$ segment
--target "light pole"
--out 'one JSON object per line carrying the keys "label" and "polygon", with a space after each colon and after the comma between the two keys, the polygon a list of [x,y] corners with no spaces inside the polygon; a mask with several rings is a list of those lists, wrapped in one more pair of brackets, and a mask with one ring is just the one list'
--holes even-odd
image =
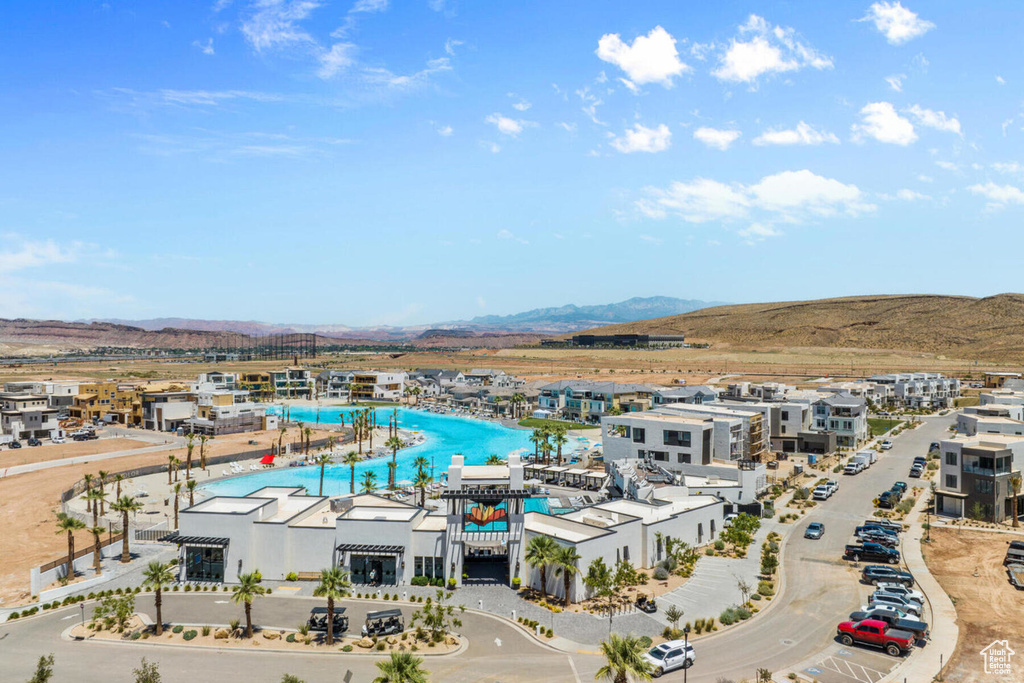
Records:
{"label": "light pole", "polygon": [[81,616],[81,624],[84,629],[84,603],[79,603]]}
{"label": "light pole", "polygon": [[686,683],[688,676],[688,670],[689,666],[687,666],[689,650],[688,641],[688,635],[690,631],[690,627],[688,623],[687,625],[685,625],[683,630],[684,636],[684,683]]}

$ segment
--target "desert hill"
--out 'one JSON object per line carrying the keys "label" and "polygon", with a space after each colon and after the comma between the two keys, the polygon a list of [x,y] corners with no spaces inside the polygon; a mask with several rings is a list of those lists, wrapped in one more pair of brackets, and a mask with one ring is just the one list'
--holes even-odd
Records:
{"label": "desert hill", "polygon": [[982,298],[938,295],[890,295],[850,297],[806,301],[718,306],[684,314],[597,328],[589,331],[601,334],[616,333],[684,334],[691,340],[748,348],[817,347],[906,350],[947,355],[955,357],[999,361],[1024,360],[1024,295],[1009,293]]}

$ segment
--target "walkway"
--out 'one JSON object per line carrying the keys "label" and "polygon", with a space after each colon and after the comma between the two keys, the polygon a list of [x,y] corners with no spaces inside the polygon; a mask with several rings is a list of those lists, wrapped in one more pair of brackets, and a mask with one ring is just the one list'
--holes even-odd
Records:
{"label": "walkway", "polygon": [[653,616],[664,625],[670,624],[663,613],[672,604],[683,611],[685,621],[714,616],[716,620],[724,609],[740,604],[742,597],[737,583],[742,579],[750,586],[752,591],[756,591],[760,570],[761,545],[771,531],[779,531],[779,526],[790,528],[794,525],[782,525],[772,520],[762,520],[762,524],[749,548],[746,559],[701,556],[690,579],[678,588],[657,598],[659,611]]}

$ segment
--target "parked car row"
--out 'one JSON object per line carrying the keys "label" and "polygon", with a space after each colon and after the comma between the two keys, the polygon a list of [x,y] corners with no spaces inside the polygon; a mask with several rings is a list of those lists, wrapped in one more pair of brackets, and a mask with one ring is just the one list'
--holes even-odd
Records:
{"label": "parked car row", "polygon": [[915,478],[920,478],[924,473],[927,463],[927,459],[923,456],[916,456],[910,469],[909,476]]}
{"label": "parked car row", "polygon": [[832,480],[828,480],[823,484],[816,486],[812,493],[812,499],[818,501],[826,500],[832,496],[839,488],[839,481]]}
{"label": "parked car row", "polygon": [[857,542],[845,546],[843,558],[857,562],[862,560],[886,562],[890,564],[898,564],[901,556],[897,547],[900,543],[899,535],[903,530],[902,525],[889,520],[869,519],[855,528],[854,535]]}
{"label": "parked car row", "polygon": [[862,569],[862,580],[876,587],[868,599],[868,604],[849,615],[849,621],[844,621],[837,626],[837,637],[842,644],[848,646],[857,644],[880,648],[892,656],[906,655],[915,647],[918,641],[929,638],[929,626],[921,618],[924,612],[924,594],[914,589],[915,581],[911,573],[884,565],[868,565]]}
{"label": "parked car row", "polygon": [[899,481],[894,484],[890,490],[884,492],[878,496],[877,501],[878,507],[885,509],[893,509],[899,503],[907,489],[907,483]]}

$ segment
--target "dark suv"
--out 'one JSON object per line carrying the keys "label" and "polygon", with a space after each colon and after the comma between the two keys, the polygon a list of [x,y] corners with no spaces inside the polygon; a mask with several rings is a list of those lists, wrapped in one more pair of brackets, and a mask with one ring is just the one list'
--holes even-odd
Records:
{"label": "dark suv", "polygon": [[874,585],[886,582],[895,582],[911,588],[915,583],[914,577],[911,573],[883,565],[866,565],[862,571],[862,580],[866,583]]}

